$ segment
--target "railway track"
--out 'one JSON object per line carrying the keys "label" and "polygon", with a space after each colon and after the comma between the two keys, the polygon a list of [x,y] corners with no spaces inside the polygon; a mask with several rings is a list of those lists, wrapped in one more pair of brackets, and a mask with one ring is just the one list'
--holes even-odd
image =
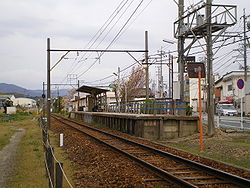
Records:
{"label": "railway track", "polygon": [[141,143],[136,142],[132,140],[118,136],[96,128],[59,116],[51,116],[58,121],[87,135],[112,148],[134,160],[154,173],[161,178],[169,182],[170,181],[182,187],[203,187],[201,188],[210,187],[250,187],[250,180],[219,170],[204,165],[172,154]]}

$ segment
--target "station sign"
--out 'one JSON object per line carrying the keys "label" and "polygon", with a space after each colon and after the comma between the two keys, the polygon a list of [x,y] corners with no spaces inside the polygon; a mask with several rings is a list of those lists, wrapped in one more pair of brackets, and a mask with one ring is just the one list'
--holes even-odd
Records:
{"label": "station sign", "polygon": [[198,70],[201,71],[201,78],[205,78],[205,68],[204,63],[199,62],[195,62],[191,63],[192,62],[188,63],[187,64],[187,70],[189,78],[198,78],[198,72],[197,72]]}

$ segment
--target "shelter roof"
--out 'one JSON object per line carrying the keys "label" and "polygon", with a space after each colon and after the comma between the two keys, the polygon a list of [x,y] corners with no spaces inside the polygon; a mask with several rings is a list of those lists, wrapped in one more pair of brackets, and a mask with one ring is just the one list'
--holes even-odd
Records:
{"label": "shelter roof", "polygon": [[107,92],[108,91],[110,90],[95,87],[83,85],[84,86],[79,87],[76,91],[87,93],[96,95]]}

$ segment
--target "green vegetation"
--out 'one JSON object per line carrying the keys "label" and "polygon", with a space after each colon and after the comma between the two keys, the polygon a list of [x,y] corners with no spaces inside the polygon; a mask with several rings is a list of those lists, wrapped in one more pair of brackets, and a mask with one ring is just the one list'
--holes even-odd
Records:
{"label": "green vegetation", "polygon": [[[63,163],[63,168],[69,181],[72,185],[74,188],[74,182],[72,180],[73,175],[74,171],[74,168],[71,163],[69,159],[68,158],[67,154],[65,152],[62,147],[58,147],[59,145],[59,135],[52,133],[54,132],[49,132],[50,136],[50,140],[52,147],[53,145],[55,155],[58,161],[61,161],[59,162]],[[63,187],[66,188],[70,188],[64,177],[63,182]]]}
{"label": "green vegetation", "polygon": [[0,150],[2,150],[4,146],[8,144],[12,135],[17,131],[15,130],[6,123],[0,123],[0,131],[1,129],[0,134]]}
{"label": "green vegetation", "polygon": [[184,150],[192,153],[197,154],[214,159],[227,163],[237,166],[250,169],[250,135],[247,133],[242,133],[223,136],[225,135],[220,135],[220,137],[215,137],[204,139],[203,146],[203,152],[199,152],[199,141],[198,139],[192,140],[188,140],[168,143],[169,146]]}
{"label": "green vegetation", "polygon": [[15,129],[22,128],[25,130],[25,135],[22,137],[17,154],[16,161],[16,165],[15,174],[12,174],[8,183],[8,187],[17,187],[21,188],[34,187],[47,187],[47,180],[45,174],[45,170],[43,160],[44,159],[43,150],[41,143],[41,131],[37,124],[37,119],[31,115],[24,113],[25,114],[20,114],[16,116],[15,121],[6,123],[10,127],[17,128]]}
{"label": "green vegetation", "polygon": [[[13,116],[13,120],[10,122],[4,122],[0,123],[0,150],[7,144],[8,144],[11,137],[17,130],[17,129],[21,128],[25,130],[25,133],[20,142],[17,154],[16,159],[15,173],[11,175],[10,179],[7,183],[9,188],[31,188],[35,187],[40,188],[48,187],[48,179],[46,173],[44,162],[44,154],[43,150],[42,141],[41,129],[38,125],[38,122],[36,117],[29,113],[19,113]],[[63,163],[65,172],[71,183],[72,183],[71,178],[69,178],[73,176],[73,168],[72,168],[69,160],[67,160],[67,156],[61,148],[57,147],[58,146],[57,139],[59,137],[51,134],[51,145],[54,146],[55,155],[58,160]],[[64,179],[64,187],[69,187]]]}

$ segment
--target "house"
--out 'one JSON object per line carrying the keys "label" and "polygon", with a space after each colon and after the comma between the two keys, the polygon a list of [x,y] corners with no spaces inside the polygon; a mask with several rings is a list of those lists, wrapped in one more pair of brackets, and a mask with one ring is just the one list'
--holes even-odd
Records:
{"label": "house", "polygon": [[[243,99],[244,105],[243,111],[245,111],[246,107],[250,105],[246,99],[246,93],[247,95],[250,93],[249,90],[246,85],[249,85],[245,83],[245,87],[243,89],[239,89],[237,85],[237,83],[239,79],[243,79],[244,81],[244,71],[232,71],[228,73],[215,82],[215,102],[220,103],[234,103],[234,105],[238,108],[240,108],[240,101],[242,97]],[[247,78],[249,83],[250,79],[250,71],[248,71],[248,76]]]}
{"label": "house", "polygon": [[36,108],[37,106],[36,101],[32,99],[28,98],[17,98],[13,101],[13,105],[16,106],[18,106],[28,108]]}

